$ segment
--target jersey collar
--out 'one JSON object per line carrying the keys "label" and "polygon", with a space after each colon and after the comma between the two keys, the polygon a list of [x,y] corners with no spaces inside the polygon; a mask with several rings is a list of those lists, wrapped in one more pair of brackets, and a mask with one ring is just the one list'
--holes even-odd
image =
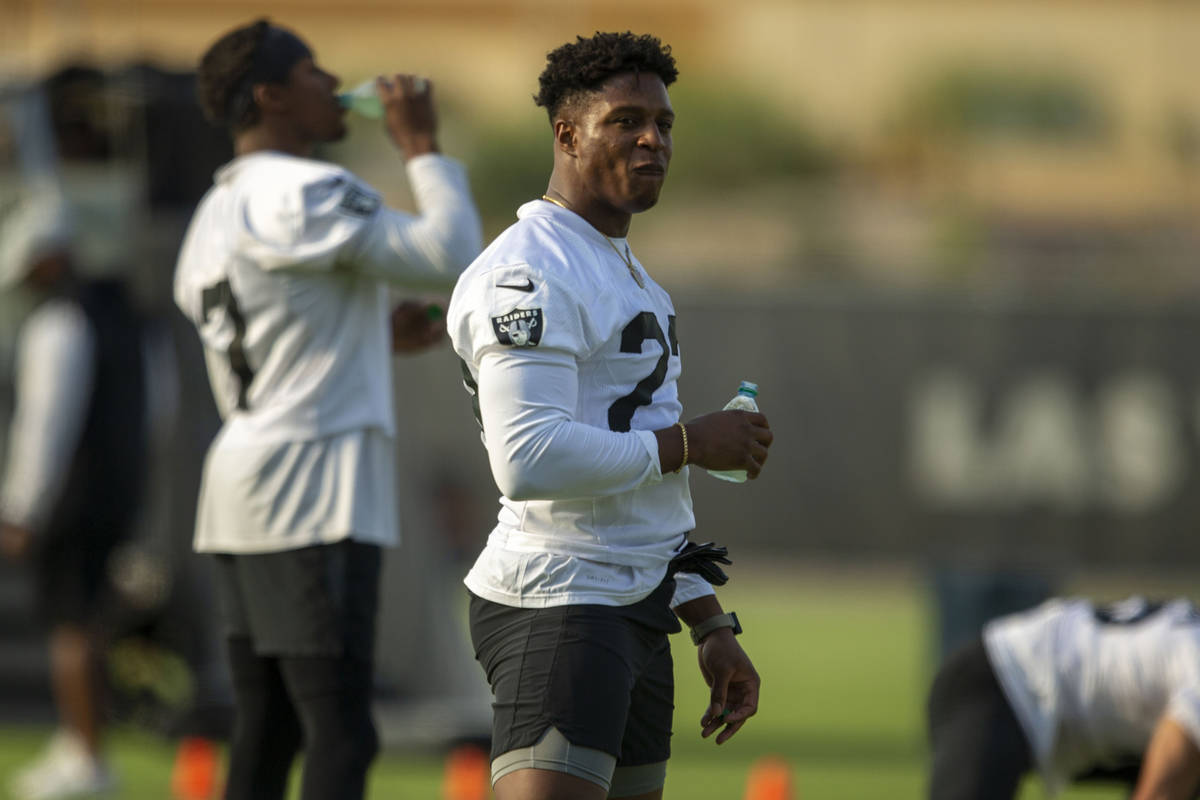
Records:
{"label": "jersey collar", "polygon": [[607,249],[606,239],[622,247],[626,238],[607,237],[583,218],[574,212],[543,200],[537,199],[525,203],[518,208],[517,215],[518,219],[539,218],[545,218],[553,220],[556,224],[560,224],[592,241],[598,246]]}

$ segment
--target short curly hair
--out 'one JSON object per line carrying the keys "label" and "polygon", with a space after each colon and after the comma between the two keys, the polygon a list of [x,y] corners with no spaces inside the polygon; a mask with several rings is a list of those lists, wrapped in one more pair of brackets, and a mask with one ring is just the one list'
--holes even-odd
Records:
{"label": "short curly hair", "polygon": [[677,79],[678,71],[669,45],[663,45],[658,38],[648,34],[636,35],[628,31],[622,33],[597,32],[590,38],[577,37],[575,42],[565,44],[548,53],[546,67],[539,77],[540,92],[533,97],[536,104],[546,109],[552,123],[561,110],[573,101],[600,88],[603,83],[613,76],[626,73],[649,73],[658,75],[667,87]]}

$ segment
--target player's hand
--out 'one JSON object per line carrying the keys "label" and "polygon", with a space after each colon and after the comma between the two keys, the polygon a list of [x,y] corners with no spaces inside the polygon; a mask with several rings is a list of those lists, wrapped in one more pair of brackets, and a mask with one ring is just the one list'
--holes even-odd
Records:
{"label": "player's hand", "polygon": [[694,419],[687,422],[689,445],[689,463],[713,470],[746,470],[749,479],[754,479],[759,475],[767,458],[769,448],[774,438],[765,415],[755,412],[731,410],[714,412]]}
{"label": "player's hand", "polygon": [[705,637],[697,649],[701,673],[711,690],[709,706],[701,719],[702,737],[706,738],[725,726],[717,735],[716,744],[722,744],[734,735],[757,710],[761,680],[745,652],[737,641],[731,629],[720,628]]}
{"label": "player's hand", "polygon": [[447,331],[443,312],[444,304],[430,303],[408,300],[400,303],[392,310],[390,320],[393,352],[405,354],[415,353],[428,348],[444,339]]}
{"label": "player's hand", "polygon": [[426,153],[437,152],[436,136],[437,121],[432,98],[432,84],[427,78],[408,74],[396,74],[390,79],[381,77],[377,79],[377,92],[384,107],[386,127],[393,141],[409,158]]}
{"label": "player's hand", "polygon": [[33,534],[28,528],[7,523],[0,523],[0,552],[7,558],[14,561],[19,561],[24,559],[32,548]]}

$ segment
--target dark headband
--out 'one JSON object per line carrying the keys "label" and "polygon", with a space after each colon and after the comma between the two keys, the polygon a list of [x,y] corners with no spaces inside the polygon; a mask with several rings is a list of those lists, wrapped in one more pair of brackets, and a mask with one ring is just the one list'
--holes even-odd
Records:
{"label": "dark headband", "polygon": [[294,34],[284,28],[269,26],[257,48],[249,70],[239,80],[234,90],[230,94],[226,110],[228,123],[236,126],[253,106],[253,86],[262,83],[285,83],[292,67],[299,61],[312,56],[310,49]]}

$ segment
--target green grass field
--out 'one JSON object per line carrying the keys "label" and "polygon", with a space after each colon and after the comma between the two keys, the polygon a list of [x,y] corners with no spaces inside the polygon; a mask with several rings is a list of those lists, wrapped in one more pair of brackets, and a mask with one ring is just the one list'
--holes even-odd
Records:
{"label": "green grass field", "polygon": [[[925,749],[922,713],[930,666],[930,632],[926,599],[917,577],[903,571],[862,573],[827,572],[734,565],[731,582],[721,593],[725,607],[737,610],[747,630],[742,639],[764,679],[760,711],[734,739],[719,747],[699,737],[699,719],[708,697],[695,664],[693,648],[684,634],[675,638],[677,688],[674,748],[666,791],[668,800],[742,800],[748,772],[758,759],[773,755],[784,759],[791,768],[797,797],[806,800],[917,800],[923,796]],[[173,749],[169,743],[137,731],[121,730],[112,742],[116,765],[123,781],[119,797],[131,800],[166,800]],[[441,761],[436,754],[385,753],[371,773],[371,798],[441,800]],[[36,753],[46,731],[0,727],[0,777]],[[1097,787],[1061,794],[1065,800],[1116,800],[1124,795],[1117,787]],[[1038,781],[1026,782],[1021,800],[1044,797]]]}

